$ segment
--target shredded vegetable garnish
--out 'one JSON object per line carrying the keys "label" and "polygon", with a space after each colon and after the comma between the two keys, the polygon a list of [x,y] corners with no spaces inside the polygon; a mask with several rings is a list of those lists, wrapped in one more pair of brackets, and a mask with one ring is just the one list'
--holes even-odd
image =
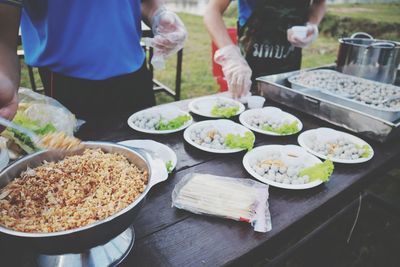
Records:
{"label": "shredded vegetable garnish", "polygon": [[244,134],[244,136],[243,136],[239,134],[227,134],[225,140],[224,144],[230,148],[241,148],[245,149],[250,150],[253,148],[255,139],[255,135],[251,132],[249,131]]}
{"label": "shredded vegetable garnish", "polygon": [[359,156],[362,158],[367,158],[371,155],[371,151],[370,147],[366,144],[362,146],[358,145],[356,145],[357,149],[362,149],[365,151]]}
{"label": "shredded vegetable garnish", "polygon": [[279,134],[284,135],[291,134],[295,133],[299,131],[298,122],[299,121],[295,121],[289,124],[284,124],[281,126],[277,128],[274,128],[268,125],[265,125],[261,128],[265,131],[273,132]]}
{"label": "shredded vegetable garnish", "polygon": [[332,162],[333,161],[327,160],[322,163],[319,163],[312,166],[304,169],[300,171],[300,176],[304,176],[306,175],[309,177],[310,181],[320,180],[324,182],[327,182],[332,174],[334,169],[334,166]]}
{"label": "shredded vegetable garnish", "polygon": [[237,106],[224,107],[220,107],[217,105],[213,107],[211,111],[211,115],[218,117],[230,118],[231,117],[236,115],[239,110],[239,107]]}
{"label": "shredded vegetable garnish", "polygon": [[191,119],[191,116],[187,115],[182,115],[168,121],[161,119],[155,127],[156,130],[172,130],[177,129],[181,127]]}

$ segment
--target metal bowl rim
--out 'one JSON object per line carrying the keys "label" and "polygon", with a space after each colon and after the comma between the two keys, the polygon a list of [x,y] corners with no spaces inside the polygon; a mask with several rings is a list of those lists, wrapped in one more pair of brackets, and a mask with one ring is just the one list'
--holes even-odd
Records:
{"label": "metal bowl rim", "polygon": [[[90,145],[95,145],[100,144],[123,149],[133,153],[140,158],[146,163],[148,170],[148,182],[144,191],[139,197],[125,208],[104,219],[95,222],[84,226],[72,229],[62,231],[46,233],[36,233],[16,231],[9,228],[4,227],[0,225],[0,232],[11,235],[19,237],[36,238],[45,238],[61,236],[81,232],[98,226],[105,223],[109,222],[118,217],[124,214],[135,207],[139,203],[141,202],[151,188],[150,184],[151,172],[151,167],[148,161],[139,153],[135,151],[128,148],[128,147],[110,142],[99,142],[91,141],[82,143]],[[43,153],[47,152],[47,150],[43,150],[24,157],[16,161],[10,165],[0,172],[0,176],[10,168],[17,164],[23,160],[31,159]]]}
{"label": "metal bowl rim", "polygon": [[385,42],[395,44],[395,47],[393,48],[389,48],[377,47],[375,48],[384,49],[396,49],[400,48],[400,42],[396,41],[388,40],[377,39],[373,39],[357,38],[346,37],[344,38],[339,38],[338,40],[340,44],[345,44],[354,46],[359,47],[365,47],[363,48],[369,47],[369,45],[361,44],[350,43],[347,41],[356,40],[364,40],[374,42]]}

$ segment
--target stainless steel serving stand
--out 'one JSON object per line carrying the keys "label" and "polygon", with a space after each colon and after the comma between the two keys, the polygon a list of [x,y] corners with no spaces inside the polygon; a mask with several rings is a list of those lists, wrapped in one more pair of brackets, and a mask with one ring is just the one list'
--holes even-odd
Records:
{"label": "stainless steel serving stand", "polygon": [[60,255],[54,255],[38,254],[36,257],[37,264],[41,267],[53,267],[76,266],[94,267],[101,266],[116,266],[121,263],[131,250],[133,246],[135,238],[134,228],[131,226],[122,233],[105,244],[77,253],[64,254]]}
{"label": "stainless steel serving stand", "polygon": [[[286,80],[293,75],[296,75],[305,70],[296,71],[273,75],[265,76],[257,78],[259,93],[267,99],[277,102],[303,112],[323,120],[374,140],[381,142],[385,142],[395,137],[400,135],[400,120],[394,121],[389,121],[379,117],[368,114],[348,105],[327,99],[326,95],[322,93],[318,94],[314,90],[309,92],[306,90],[298,90],[290,88],[290,83]],[[335,69],[335,65],[323,66],[325,67],[312,68],[313,70],[320,69]]]}

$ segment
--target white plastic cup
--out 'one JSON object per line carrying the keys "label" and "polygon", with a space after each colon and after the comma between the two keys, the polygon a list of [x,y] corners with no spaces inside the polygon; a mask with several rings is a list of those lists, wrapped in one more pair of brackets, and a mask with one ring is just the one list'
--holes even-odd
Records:
{"label": "white plastic cup", "polygon": [[249,96],[247,99],[248,107],[251,109],[262,108],[264,104],[265,100],[265,98],[261,96]]}
{"label": "white plastic cup", "polygon": [[296,38],[303,39],[307,37],[307,32],[308,30],[306,26],[294,26],[290,29],[292,29],[293,33]]}
{"label": "white plastic cup", "polygon": [[158,54],[159,53],[154,53],[153,57],[152,58],[151,63],[156,70],[161,70],[165,69],[165,60],[163,56]]}

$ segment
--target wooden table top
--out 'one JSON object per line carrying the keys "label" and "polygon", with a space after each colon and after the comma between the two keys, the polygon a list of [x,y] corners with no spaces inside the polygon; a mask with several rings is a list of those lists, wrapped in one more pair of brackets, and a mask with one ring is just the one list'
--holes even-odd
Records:
{"label": "wooden table top", "polygon": [[[400,140],[382,144],[367,140],[373,147],[375,154],[374,158],[366,163],[350,165],[335,164],[335,170],[329,182],[308,190],[287,190],[270,187],[269,205],[272,219],[272,231],[265,233],[256,233],[251,226],[246,223],[211,217],[197,215],[171,207],[171,194],[174,187],[186,173],[199,172],[234,177],[251,178],[242,165],[243,152],[229,155],[219,155],[203,152],[184,142],[183,132],[167,135],[151,135],[139,133],[129,128],[125,120],[121,121],[114,120],[110,121],[101,120],[82,126],[78,134],[83,140],[95,140],[120,141],[134,139],[151,139],[166,144],[174,150],[178,157],[177,168],[167,181],[155,186],[148,195],[144,206],[134,222],[136,237],[134,247],[121,266],[216,266],[230,264],[241,265],[254,262],[263,258],[272,259],[288,248],[280,240],[287,233],[298,233],[300,238],[307,233],[304,224],[309,225],[325,211],[333,211],[340,198],[346,196],[357,197],[357,191],[364,181],[373,181],[400,157]],[[333,127],[328,123],[285,107],[280,108],[290,112],[302,120],[305,130],[320,127]],[[256,146],[271,144],[297,144],[297,135],[288,137],[273,137],[256,134]],[[186,110],[190,99],[169,104]],[[196,116],[194,120],[205,120]],[[292,230],[301,225],[300,229]]]}
{"label": "wooden table top", "polygon": [[[265,265],[284,253],[344,207],[350,201],[358,197],[358,192],[369,182],[376,180],[393,164],[398,164],[400,156],[400,139],[383,144],[367,140],[373,147],[375,154],[373,159],[366,163],[351,165],[335,164],[335,170],[329,182],[314,188],[305,190],[287,190],[270,187],[269,205],[272,221],[272,231],[265,233],[256,233],[249,224],[230,220],[198,215],[171,207],[171,194],[174,187],[187,173],[197,172],[243,178],[251,178],[242,165],[243,152],[227,155],[206,153],[188,145],[183,139],[183,132],[167,135],[150,135],[137,132],[129,128],[125,119],[99,118],[98,121],[90,122],[82,126],[77,135],[84,140],[109,141],[115,142],[133,139],[151,139],[166,144],[174,150],[178,157],[177,168],[166,181],[153,187],[149,193],[143,207],[134,222],[136,237],[133,249],[121,265],[126,266],[215,266],[226,265],[249,266],[260,261]],[[20,246],[0,241],[0,253],[3,263],[9,266],[34,266],[30,253]],[[273,137],[256,134],[256,146],[271,144],[297,144],[297,135],[288,137]],[[333,127],[326,122],[284,107],[279,107],[301,118],[305,130],[320,127]],[[169,104],[186,110],[190,99]],[[195,121],[205,118],[194,117]],[[272,104],[267,100],[267,105]]]}

